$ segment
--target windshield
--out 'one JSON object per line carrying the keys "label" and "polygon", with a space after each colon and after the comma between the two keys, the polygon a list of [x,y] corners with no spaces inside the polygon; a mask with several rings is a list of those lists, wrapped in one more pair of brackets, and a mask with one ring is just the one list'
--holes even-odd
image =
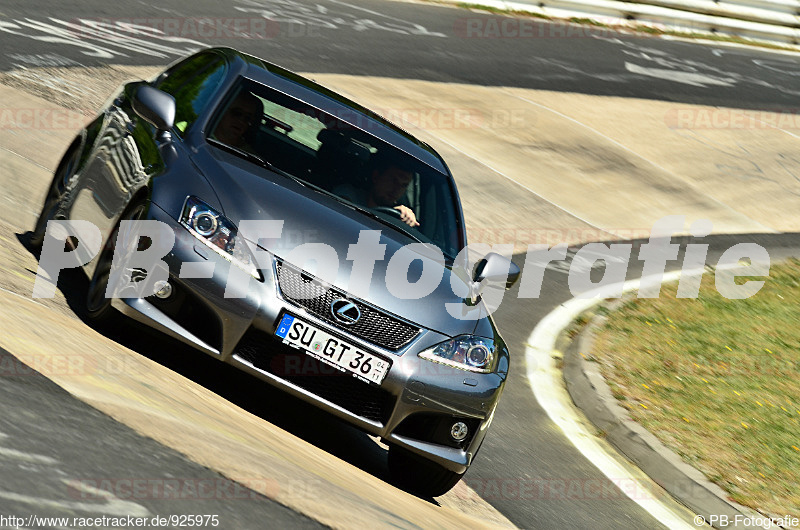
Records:
{"label": "windshield", "polygon": [[251,154],[280,170],[320,189],[336,199],[354,206],[365,215],[375,217],[414,240],[434,244],[442,250],[446,257],[454,258],[465,243],[452,179],[369,133],[370,126],[384,127],[359,113],[357,128],[337,118],[336,114],[346,112],[351,116],[355,111],[331,103],[331,109],[320,109],[253,81],[243,78],[235,85],[212,121],[208,138]]}

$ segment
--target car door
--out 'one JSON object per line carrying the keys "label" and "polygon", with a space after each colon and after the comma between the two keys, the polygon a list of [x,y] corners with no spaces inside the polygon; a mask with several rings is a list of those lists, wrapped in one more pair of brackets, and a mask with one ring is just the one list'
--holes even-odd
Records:
{"label": "car door", "polygon": [[91,158],[87,163],[72,207],[71,218],[88,220],[97,226],[105,237],[110,233],[116,220],[130,201],[132,196],[149,178],[163,169],[163,162],[159,154],[153,127],[136,115],[131,106],[131,101],[135,92],[144,82],[128,83],[105,111],[104,125],[96,141]]}
{"label": "car door", "polygon": [[[92,159],[88,163],[72,209],[72,218],[89,220],[99,227],[104,236],[110,234],[116,220],[126,207],[133,195],[150,179],[160,174],[165,166],[160,154],[156,132],[153,127],[133,111],[132,102],[136,91],[145,81],[126,84],[123,90],[106,111],[103,129],[96,141]],[[183,135],[205,108],[209,99],[216,91],[224,76],[226,64],[220,56],[212,52],[201,52],[178,63],[160,75],[154,83],[156,87],[172,95],[176,101],[176,114],[173,132],[176,141],[181,142]]]}

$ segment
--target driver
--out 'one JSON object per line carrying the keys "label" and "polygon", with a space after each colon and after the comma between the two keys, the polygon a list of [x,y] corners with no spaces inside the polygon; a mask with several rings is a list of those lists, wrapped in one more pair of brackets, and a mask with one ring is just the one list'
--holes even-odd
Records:
{"label": "driver", "polygon": [[418,227],[420,223],[412,209],[405,205],[399,203],[400,199],[404,196],[408,186],[413,178],[413,171],[397,159],[379,155],[369,179],[370,186],[368,190],[361,189],[349,184],[337,186],[333,192],[347,199],[370,208],[387,207],[398,211],[400,219],[406,224],[412,227]]}
{"label": "driver", "polygon": [[248,92],[242,92],[235,99],[220,119],[213,135],[216,139],[231,146],[252,152],[252,148],[247,141],[247,134],[263,113],[263,104],[256,96]]}

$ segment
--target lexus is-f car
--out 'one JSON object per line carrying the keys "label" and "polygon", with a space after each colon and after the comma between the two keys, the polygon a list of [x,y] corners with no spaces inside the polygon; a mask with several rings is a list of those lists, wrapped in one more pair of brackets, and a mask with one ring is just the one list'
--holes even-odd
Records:
{"label": "lexus is-f car", "polygon": [[[71,144],[58,167],[30,240],[44,259],[50,247],[67,252],[53,228],[60,223],[91,223],[101,242],[95,249],[78,235],[65,241],[87,253],[81,263],[90,280],[86,300],[86,315],[100,324],[128,317],[178,339],[381,438],[389,446],[388,467],[399,483],[421,494],[435,496],[448,491],[468,469],[485,437],[509,371],[509,354],[480,293],[488,284],[508,288],[520,273],[508,259],[492,253],[470,266],[463,215],[454,180],[443,159],[428,145],[356,103],[305,78],[260,59],[226,48],[211,48],[177,62],[150,81],[127,82]],[[118,259],[124,247],[130,256],[158,247],[157,238],[166,241],[152,268]],[[132,249],[119,243],[137,222],[143,222],[150,237],[137,237]],[[161,278],[143,291],[114,290],[154,276],[162,264]]]}

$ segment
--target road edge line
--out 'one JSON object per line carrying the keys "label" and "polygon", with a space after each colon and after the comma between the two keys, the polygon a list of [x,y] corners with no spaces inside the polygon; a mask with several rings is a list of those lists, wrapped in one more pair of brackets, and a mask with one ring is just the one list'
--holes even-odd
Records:
{"label": "road edge line", "polygon": [[[553,354],[556,350],[557,337],[583,312],[601,303],[607,298],[619,297],[619,283],[596,289],[583,294],[583,298],[573,298],[561,304],[542,319],[530,334],[525,349],[526,374],[535,397],[548,416],[562,431],[570,442],[611,481],[625,480],[635,484],[637,488],[620,488],[623,493],[668,528],[693,528],[676,510],[655,497],[636,494],[643,491],[652,491],[654,486],[644,482],[650,479],[644,475],[637,477],[617,460],[620,456],[613,457],[608,453],[613,449],[602,444],[598,438],[586,428],[585,423],[580,418],[563,382],[561,369],[557,367]],[[675,271],[662,274],[662,282],[678,280],[682,274],[698,274],[706,269],[688,271]],[[622,282],[622,293],[638,289],[642,278]]]}

